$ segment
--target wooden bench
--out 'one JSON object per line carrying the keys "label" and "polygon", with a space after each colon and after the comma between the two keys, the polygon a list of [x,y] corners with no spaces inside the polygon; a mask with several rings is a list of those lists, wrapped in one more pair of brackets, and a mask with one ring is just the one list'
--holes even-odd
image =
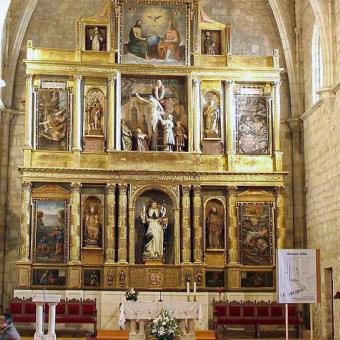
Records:
{"label": "wooden bench", "polygon": [[[97,332],[97,319],[96,300],[87,299],[85,300],[79,300],[75,299],[67,300],[61,300],[56,307],[56,323],[75,324],[94,324],[94,336]],[[12,314],[13,320],[16,323],[32,323],[36,321],[36,306],[31,298],[25,299],[15,298],[10,301],[10,307],[8,312]],[[48,322],[48,317],[49,309],[47,303],[45,306],[45,322]]]}
{"label": "wooden bench", "polygon": [[[255,337],[259,337],[260,325],[285,325],[285,305],[281,304],[260,302],[259,303],[241,302],[215,302],[213,305],[213,319],[214,329],[217,330],[218,326],[226,327],[230,325],[253,325],[255,329]],[[296,337],[299,337],[299,326],[303,321],[296,304],[290,304],[288,307],[288,325],[294,325],[296,330]]]}

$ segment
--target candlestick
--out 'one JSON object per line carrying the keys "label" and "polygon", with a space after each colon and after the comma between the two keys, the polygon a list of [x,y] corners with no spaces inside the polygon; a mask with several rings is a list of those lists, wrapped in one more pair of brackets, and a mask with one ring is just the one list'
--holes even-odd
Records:
{"label": "candlestick", "polygon": [[162,302],[162,292],[160,290],[160,295],[159,302]]}
{"label": "candlestick", "polygon": [[196,282],[194,282],[194,293],[196,296],[196,291],[197,285],[196,287]]}

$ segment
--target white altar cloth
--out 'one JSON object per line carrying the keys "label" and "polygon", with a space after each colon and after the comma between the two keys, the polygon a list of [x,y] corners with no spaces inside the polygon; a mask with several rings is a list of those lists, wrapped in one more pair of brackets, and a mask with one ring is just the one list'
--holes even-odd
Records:
{"label": "white altar cloth", "polygon": [[192,319],[197,320],[201,323],[203,321],[202,308],[201,303],[197,302],[142,302],[126,301],[121,304],[120,309],[119,326],[123,328],[125,324],[126,320],[148,320],[155,319],[157,315],[162,309],[166,309],[177,319]]}

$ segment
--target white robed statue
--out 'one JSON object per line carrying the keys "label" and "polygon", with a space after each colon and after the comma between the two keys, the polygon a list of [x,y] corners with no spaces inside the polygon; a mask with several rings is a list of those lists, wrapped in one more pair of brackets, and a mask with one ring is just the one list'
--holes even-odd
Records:
{"label": "white robed statue", "polygon": [[168,225],[168,218],[164,216],[166,216],[166,208],[164,202],[160,208],[157,202],[152,202],[148,209],[144,205],[141,214],[142,223],[147,225],[147,230],[145,234],[146,241],[145,246],[144,252],[143,254],[144,258],[157,259],[162,259],[163,257],[164,236],[164,232]]}

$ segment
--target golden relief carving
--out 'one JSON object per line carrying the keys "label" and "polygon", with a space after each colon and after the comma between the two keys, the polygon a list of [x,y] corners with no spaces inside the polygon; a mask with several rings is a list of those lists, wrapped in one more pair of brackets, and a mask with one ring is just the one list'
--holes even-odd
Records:
{"label": "golden relief carving", "polygon": [[24,182],[22,186],[22,214],[21,218],[20,241],[20,261],[26,260],[24,261],[29,261],[30,247],[30,223],[31,201],[31,190],[32,184],[29,182]]}
{"label": "golden relief carving", "polygon": [[190,192],[191,186],[182,186],[182,255],[183,263],[190,263],[191,261],[191,236],[190,213]]}
{"label": "golden relief carving", "polygon": [[228,202],[228,229],[229,251],[229,259],[228,259],[230,263],[238,263],[238,231],[237,208],[237,187],[228,187],[228,195],[229,193]]}
{"label": "golden relief carving", "polygon": [[107,196],[106,201],[107,223],[105,231],[105,245],[106,243],[105,258],[106,262],[114,262],[115,244],[115,188],[116,188],[115,184],[110,183],[106,185]]}
{"label": "golden relief carving", "polygon": [[276,190],[276,205],[277,215],[276,220],[277,242],[277,248],[280,249],[285,248],[286,238],[285,214],[285,201],[284,197],[285,193],[285,187],[277,187]]}
{"label": "golden relief carving", "polygon": [[81,183],[71,183],[71,204],[70,227],[70,263],[79,263],[80,259],[80,195]]}
{"label": "golden relief carving", "polygon": [[119,237],[118,244],[118,261],[121,263],[126,263],[127,261],[127,188],[127,184],[120,184],[118,185],[119,189],[119,214],[118,212],[119,229],[118,234],[119,232],[118,239]]}
{"label": "golden relief carving", "polygon": [[199,186],[195,185],[193,188],[193,192],[194,196],[193,200],[194,210],[194,216],[193,220],[194,224],[194,262],[197,263],[202,263],[203,259],[202,255],[202,232],[201,213],[202,209],[201,190],[201,186]]}

